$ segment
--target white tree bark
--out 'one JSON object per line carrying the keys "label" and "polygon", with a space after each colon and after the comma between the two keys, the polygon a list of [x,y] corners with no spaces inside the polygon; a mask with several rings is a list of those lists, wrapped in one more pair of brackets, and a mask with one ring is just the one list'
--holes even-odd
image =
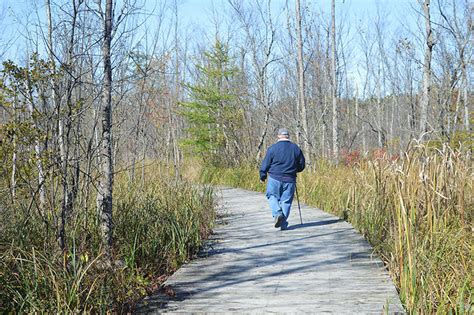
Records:
{"label": "white tree bark", "polygon": [[113,242],[112,235],[113,230],[112,207],[113,168],[112,145],[112,78],[111,55],[111,47],[113,20],[112,9],[113,11],[113,0],[106,0],[103,42],[102,52],[104,72],[103,89],[101,107],[101,145],[100,149],[101,163],[100,169],[101,173],[98,189],[97,203],[98,211],[101,217],[101,224],[103,249],[105,254],[106,260],[111,261],[112,249]]}
{"label": "white tree bark", "polygon": [[430,0],[424,0],[423,5],[423,10],[425,22],[425,27],[426,37],[423,68],[423,83],[421,99],[420,104],[420,133],[426,132],[428,127],[428,112],[430,104],[431,76],[431,65],[432,53],[434,42],[431,26],[430,13]]}
{"label": "white tree bark", "polygon": [[[43,211],[46,199],[46,195],[44,183],[45,179],[42,160],[41,159],[41,147],[40,142],[37,137],[34,142],[34,148],[35,152],[36,164],[38,172],[38,185],[39,201],[39,205],[40,211]],[[32,86],[28,87],[29,93],[29,99],[27,102],[27,106],[29,113],[30,111],[30,116],[32,120],[32,128],[35,129],[38,127],[34,119],[35,106],[34,106]]]}
{"label": "white tree bark", "polygon": [[467,65],[463,64],[463,74],[462,72],[463,80],[463,90],[464,110],[464,127],[466,131],[470,131],[469,111],[470,106],[469,105],[470,99],[468,96],[468,84],[469,86],[467,75],[466,66]]}
{"label": "white tree bark", "polygon": [[[12,163],[11,184],[11,195],[13,200],[15,200],[16,196],[16,189],[17,183],[16,183],[17,161],[17,143],[16,139],[17,137],[15,133],[12,136],[12,144],[13,148],[12,159]],[[16,96],[15,98],[12,105],[13,113],[13,117],[15,121],[17,118],[17,103]]]}
{"label": "white tree bark", "polygon": [[338,122],[337,94],[337,75],[336,60],[337,56],[336,51],[336,40],[335,5],[335,0],[332,0],[331,8],[331,13],[332,17],[331,22],[331,42],[332,40],[331,49],[331,60],[332,94],[332,118],[333,122],[332,127],[332,131],[333,157],[337,160],[339,155]]}
{"label": "white tree bark", "polygon": [[[180,74],[179,51],[179,40],[178,36],[179,32],[179,23],[178,4],[176,0],[175,0],[174,4],[175,22],[174,28],[175,48],[175,65],[174,88],[175,86],[174,95],[174,105],[177,106],[180,98]],[[173,117],[173,111],[170,111],[170,124],[174,126],[171,131],[172,141],[172,148],[174,170],[176,178],[180,178],[180,154],[178,142],[177,137],[177,133],[178,123]]]}

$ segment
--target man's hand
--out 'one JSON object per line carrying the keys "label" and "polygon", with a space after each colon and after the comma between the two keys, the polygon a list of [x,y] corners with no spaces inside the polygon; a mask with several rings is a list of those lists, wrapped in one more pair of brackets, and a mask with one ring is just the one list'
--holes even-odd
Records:
{"label": "man's hand", "polygon": [[260,179],[260,183],[263,183],[261,184],[265,183],[265,180]]}

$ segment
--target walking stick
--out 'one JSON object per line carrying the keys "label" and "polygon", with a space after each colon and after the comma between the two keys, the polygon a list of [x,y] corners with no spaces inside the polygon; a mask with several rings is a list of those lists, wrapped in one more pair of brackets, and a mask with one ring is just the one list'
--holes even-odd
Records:
{"label": "walking stick", "polygon": [[298,193],[297,185],[295,182],[295,187],[297,200],[299,212],[300,220],[302,226],[303,223],[302,218],[300,205]]}

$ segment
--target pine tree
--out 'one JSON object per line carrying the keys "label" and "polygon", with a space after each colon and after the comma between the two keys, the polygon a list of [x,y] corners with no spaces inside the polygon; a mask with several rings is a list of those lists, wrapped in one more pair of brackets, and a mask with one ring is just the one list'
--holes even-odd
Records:
{"label": "pine tree", "polygon": [[204,62],[195,66],[198,73],[198,78],[195,84],[186,86],[190,93],[190,101],[181,103],[181,113],[185,118],[188,124],[188,136],[182,143],[191,153],[198,154],[214,165],[221,164],[229,154],[236,154],[237,141],[235,141],[236,130],[241,123],[242,114],[236,104],[236,94],[231,88],[238,69],[234,66],[227,47],[217,40],[212,49],[204,53]]}

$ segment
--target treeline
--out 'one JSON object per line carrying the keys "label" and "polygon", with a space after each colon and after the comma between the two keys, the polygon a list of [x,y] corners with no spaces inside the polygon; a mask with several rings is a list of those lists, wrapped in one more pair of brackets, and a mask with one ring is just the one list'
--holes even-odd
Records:
{"label": "treeline", "polygon": [[[338,2],[329,13],[309,2],[283,3],[224,0],[209,19],[214,26],[203,30],[188,28],[177,1],[162,1],[147,12],[147,4],[129,0],[114,4],[108,24],[106,7],[84,0],[52,2],[46,1],[36,8],[40,20],[27,27],[27,52],[16,60],[4,62],[2,69],[2,146],[4,150],[4,173],[9,179],[9,190],[14,196],[18,181],[17,166],[24,152],[33,152],[39,203],[45,204],[44,180],[50,173],[60,174],[64,180],[62,195],[69,196],[64,205],[73,205],[77,189],[95,184],[94,170],[103,176],[101,183],[107,182],[106,173],[114,174],[114,166],[128,170],[131,180],[136,178],[147,159],[159,159],[173,166],[177,174],[185,153],[197,153],[211,156],[215,163],[236,164],[240,161],[259,160],[265,147],[272,142],[275,129],[284,125],[292,131],[294,140],[302,145],[309,160],[321,156],[337,160],[355,150],[362,156],[375,148],[400,153],[413,138],[458,143],[468,140],[471,129],[472,85],[472,5],[466,0],[436,0],[419,2],[407,11],[419,25],[388,25],[390,14],[381,8],[358,24],[348,25],[348,4]],[[40,42],[32,40],[38,33],[42,34]],[[106,26],[111,28],[109,38],[105,37]],[[107,40],[111,41],[110,50],[106,52]]]}

